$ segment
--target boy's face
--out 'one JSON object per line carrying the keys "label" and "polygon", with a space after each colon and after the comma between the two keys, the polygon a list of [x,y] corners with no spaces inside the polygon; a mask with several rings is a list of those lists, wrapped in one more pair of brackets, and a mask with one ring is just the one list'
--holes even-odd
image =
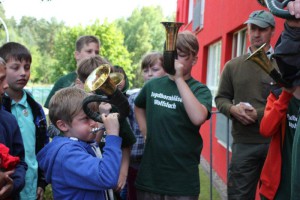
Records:
{"label": "boy's face", "polygon": [[166,75],[166,73],[163,68],[162,65],[161,61],[159,59],[153,66],[149,67],[143,69],[142,72],[143,78],[145,82],[153,78],[161,77],[165,75]]}
{"label": "boy's face", "polygon": [[126,84],[126,82],[125,78],[123,79],[122,80],[117,86],[117,87],[121,92],[123,90]]}
{"label": "boy's face", "polygon": [[7,82],[9,86],[9,89],[15,91],[19,91],[23,89],[26,85],[30,77],[30,69],[31,63],[24,60],[20,61],[17,60],[13,58],[10,58],[7,63],[6,66],[6,76]]}
{"label": "boy's face", "polygon": [[60,129],[65,132],[65,136],[66,135],[69,137],[75,137],[81,140],[86,141],[91,141],[95,139],[95,134],[93,134],[91,133],[93,128],[97,128],[99,125],[99,124],[91,119],[85,114],[83,110],[81,110],[73,119],[70,125],[66,124],[65,123],[66,129],[64,130]]}
{"label": "boy's face", "polygon": [[177,59],[183,66],[183,75],[190,74],[193,66],[196,64],[197,60],[198,57],[191,54],[190,55],[186,53],[179,50],[177,50]]}
{"label": "boy's face", "polygon": [[1,94],[0,98],[1,100],[3,96],[5,92],[5,91],[8,87],[8,85],[6,79],[6,68],[4,66],[0,65],[0,96]]}
{"label": "boy's face", "polygon": [[97,55],[99,55],[100,48],[99,44],[95,43],[88,43],[90,44],[85,44],[81,50],[82,51],[75,51],[75,58],[77,62],[78,62],[83,59],[91,57]]}

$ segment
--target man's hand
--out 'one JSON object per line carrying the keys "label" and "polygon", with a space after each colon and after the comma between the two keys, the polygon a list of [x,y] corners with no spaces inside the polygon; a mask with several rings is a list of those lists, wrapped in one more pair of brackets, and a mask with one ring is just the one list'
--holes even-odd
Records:
{"label": "man's hand", "polygon": [[233,106],[230,108],[230,112],[233,117],[239,121],[244,125],[248,125],[256,122],[257,115],[256,111],[250,104],[241,102],[241,103],[238,104]]}

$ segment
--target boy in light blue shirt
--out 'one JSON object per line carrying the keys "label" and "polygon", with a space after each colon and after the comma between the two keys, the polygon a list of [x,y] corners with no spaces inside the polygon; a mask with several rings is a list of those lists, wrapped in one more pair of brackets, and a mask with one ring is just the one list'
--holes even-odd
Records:
{"label": "boy in light blue shirt", "polygon": [[29,80],[30,76],[30,68],[32,59],[29,50],[24,46],[18,43],[13,42],[9,42],[0,47],[0,55],[6,62],[7,83],[10,87],[5,90],[6,94],[3,99],[3,104],[4,108],[15,116],[18,122],[23,140],[25,151],[25,162],[27,163],[28,167],[25,178],[25,186],[20,194],[20,199],[33,200],[37,199],[42,200],[46,184],[42,173],[38,169],[38,165],[36,157],[37,152],[49,142],[49,139],[47,135],[46,122],[46,118],[42,108],[24,88]]}

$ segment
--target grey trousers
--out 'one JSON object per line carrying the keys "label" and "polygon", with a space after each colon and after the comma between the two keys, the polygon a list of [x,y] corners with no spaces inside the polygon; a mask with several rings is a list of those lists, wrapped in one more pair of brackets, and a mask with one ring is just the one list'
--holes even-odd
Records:
{"label": "grey trousers", "polygon": [[227,190],[228,194],[228,200],[254,200],[257,186],[258,182],[261,172],[268,150],[269,144],[254,144],[234,143],[232,146],[232,157],[231,162],[229,167],[228,176]]}

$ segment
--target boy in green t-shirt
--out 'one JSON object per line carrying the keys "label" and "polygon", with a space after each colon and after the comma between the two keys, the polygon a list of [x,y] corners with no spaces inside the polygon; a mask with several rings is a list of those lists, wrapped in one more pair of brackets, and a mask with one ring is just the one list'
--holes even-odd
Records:
{"label": "boy in green t-shirt", "polygon": [[[93,56],[98,55],[99,55],[101,44],[100,40],[96,36],[90,35],[85,35],[78,37],[78,38],[75,43],[75,48],[74,57],[76,61],[77,65],[80,60]],[[57,91],[63,88],[71,86],[75,81],[77,77],[76,71],[72,71],[74,72],[71,72],[66,75],[62,76],[56,81],[45,102],[44,107],[48,108],[50,100],[55,93]]]}
{"label": "boy in green t-shirt", "polygon": [[203,142],[199,130],[201,126],[210,116],[212,101],[212,95],[208,88],[203,84],[191,77],[192,66],[196,64],[198,58],[197,54],[199,49],[198,41],[195,35],[188,31],[185,31],[178,34],[176,45],[178,58],[175,62],[175,75],[170,75],[148,81],[141,90],[135,101],[135,113],[141,132],[145,135],[146,139],[145,149],[137,177],[136,181],[137,195],[137,199],[156,199],[162,196],[169,199],[185,198],[198,200],[200,189],[199,173],[198,169]]}

